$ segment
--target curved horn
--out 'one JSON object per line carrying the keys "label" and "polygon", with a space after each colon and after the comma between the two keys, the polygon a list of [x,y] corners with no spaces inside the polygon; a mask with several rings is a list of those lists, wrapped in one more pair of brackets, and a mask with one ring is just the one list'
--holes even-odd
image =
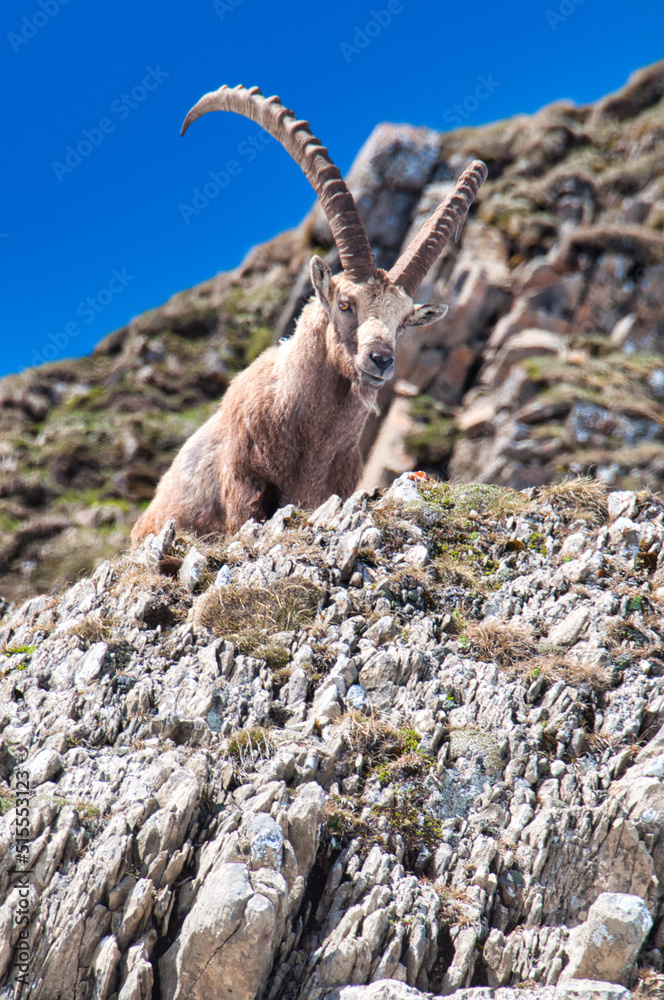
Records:
{"label": "curved horn", "polygon": [[299,165],[316,192],[330,225],[344,271],[350,279],[360,282],[367,280],[376,274],[376,267],[366,231],[353,198],[338,169],[329,156],[328,151],[312,133],[308,122],[296,119],[292,111],[284,107],[277,96],[265,98],[258,87],[246,88],[240,85],[234,88],[224,85],[218,91],[205,94],[186,116],[181,132],[182,136],[193,121],[210,111],[220,110],[236,112],[256,122],[281,143],[286,150]]}
{"label": "curved horn", "polygon": [[454,188],[414,238],[389,273],[389,277],[392,282],[401,286],[412,298],[436,259],[451,236],[457,238],[462,227],[469,209],[488,173],[486,165],[481,160],[474,160],[459,178]]}

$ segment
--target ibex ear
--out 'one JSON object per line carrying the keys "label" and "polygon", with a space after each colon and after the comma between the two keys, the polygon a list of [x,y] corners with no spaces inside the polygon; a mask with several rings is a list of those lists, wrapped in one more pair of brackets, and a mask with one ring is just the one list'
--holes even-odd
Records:
{"label": "ibex ear", "polygon": [[310,262],[310,274],[313,287],[319,299],[325,308],[329,309],[330,300],[332,288],[332,274],[331,270],[325,261],[321,257],[314,255]]}
{"label": "ibex ear", "polygon": [[410,317],[406,323],[406,327],[423,326],[429,325],[436,322],[444,317],[448,311],[448,304],[435,305],[425,304],[415,306]]}

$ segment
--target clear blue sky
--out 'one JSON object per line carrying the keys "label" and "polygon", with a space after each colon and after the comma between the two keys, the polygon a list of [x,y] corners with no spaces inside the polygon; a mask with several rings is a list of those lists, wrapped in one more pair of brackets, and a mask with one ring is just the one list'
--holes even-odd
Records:
{"label": "clear blue sky", "polygon": [[[252,123],[233,115],[217,115],[196,123],[183,140],[178,133],[184,115],[203,93],[225,83],[259,85],[265,94],[277,93],[302,118],[307,119],[344,172],[376,122],[391,119],[447,130],[455,123],[454,106],[474,94],[479,77],[491,78],[493,92],[468,116],[466,124],[478,124],[537,109],[559,97],[587,103],[622,85],[632,70],[663,57],[664,5],[658,0],[513,0],[503,3],[483,0],[464,6],[444,0],[388,0],[337,0],[333,3],[263,0],[189,0],[185,3],[116,0],[111,4],[66,0],[4,0],[0,17],[0,85],[4,99],[0,252],[2,298],[0,374],[19,370],[42,357],[86,354],[102,336],[181,289],[238,264],[250,246],[300,222],[314,195],[299,169],[274,142],[251,158],[244,143],[260,133]],[[241,170],[209,206],[186,222],[179,206],[192,203],[193,190],[235,158]],[[467,30],[453,23],[458,10]],[[76,146],[90,153],[77,162]]]}

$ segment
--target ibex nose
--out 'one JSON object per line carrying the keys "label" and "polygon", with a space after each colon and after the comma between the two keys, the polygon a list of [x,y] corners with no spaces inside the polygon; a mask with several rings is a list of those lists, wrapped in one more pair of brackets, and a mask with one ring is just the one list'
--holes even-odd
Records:
{"label": "ibex nose", "polygon": [[370,354],[371,361],[373,362],[376,367],[382,374],[392,367],[394,360],[394,355],[390,352],[375,352]]}

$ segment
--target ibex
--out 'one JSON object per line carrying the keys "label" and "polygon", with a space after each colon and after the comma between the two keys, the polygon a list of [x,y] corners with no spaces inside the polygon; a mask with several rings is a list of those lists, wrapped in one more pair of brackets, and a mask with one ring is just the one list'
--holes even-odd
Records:
{"label": "ibex", "polygon": [[216,413],[187,440],[158,485],[155,496],[132,530],[133,544],[174,518],[178,528],[202,534],[235,532],[247,519],[265,520],[289,501],[305,508],[315,508],[334,493],[346,499],[355,488],[362,470],[359,441],[369,411],[377,412],[376,397],[381,386],[393,376],[396,339],[406,328],[430,324],[446,314],[447,305],[413,305],[413,296],[450,236],[457,236],[471,204],[488,173],[484,162],[474,161],[388,273],[376,267],[367,234],[353,198],[332,159],[304,121],[300,120],[275,97],[264,98],[258,88],[224,87],[203,96],[185,118],[181,135],[203,114],[217,110],[233,111],[252,119],[277,139],[297,162],[316,191],[338,249],[342,271],[336,276],[319,256],[312,257],[309,269],[315,293],[301,312],[293,337],[267,350],[231,383]]}

